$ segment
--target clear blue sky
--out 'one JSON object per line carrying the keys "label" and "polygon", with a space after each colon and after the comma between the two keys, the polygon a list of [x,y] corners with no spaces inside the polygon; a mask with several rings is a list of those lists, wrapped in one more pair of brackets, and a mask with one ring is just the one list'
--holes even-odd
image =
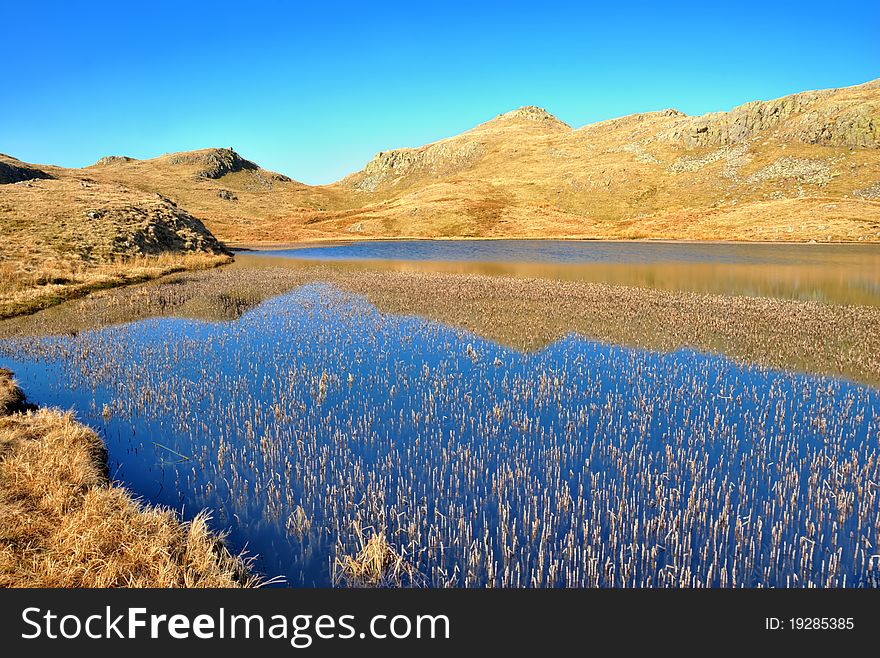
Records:
{"label": "clear blue sky", "polygon": [[261,165],[309,183],[330,182],[362,167],[378,150],[418,145],[460,132],[502,112],[527,104],[541,105],[575,127],[619,115],[674,106],[690,114],[725,109],[750,100],[771,98],[802,90],[857,84],[880,76],[880,2],[732,2],[726,8],[710,2],[637,4],[620,1],[591,5],[585,2],[352,2],[162,2],[71,2],[9,2],[2,9],[4,63],[0,86],[0,151],[30,162],[83,166],[108,153],[143,157],[210,146],[230,146]]}

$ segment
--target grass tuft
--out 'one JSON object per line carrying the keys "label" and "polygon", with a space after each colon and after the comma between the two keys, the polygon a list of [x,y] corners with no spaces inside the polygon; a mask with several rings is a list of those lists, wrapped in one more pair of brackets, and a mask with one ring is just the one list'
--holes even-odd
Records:
{"label": "grass tuft", "polygon": [[334,566],[333,582],[335,586],[366,588],[389,588],[416,587],[424,585],[424,579],[418,571],[387,539],[384,531],[372,533],[368,538],[358,527],[357,532],[360,542],[360,549],[354,557],[347,555],[337,556]]}

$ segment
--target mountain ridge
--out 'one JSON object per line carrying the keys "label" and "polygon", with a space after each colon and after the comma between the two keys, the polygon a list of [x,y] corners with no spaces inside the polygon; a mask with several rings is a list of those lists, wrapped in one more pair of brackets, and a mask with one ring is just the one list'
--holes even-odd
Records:
{"label": "mountain ridge", "polygon": [[750,101],[726,111],[691,116],[673,108],[629,115],[574,128],[534,104],[504,112],[461,133],[421,146],[380,151],[361,169],[331,184],[310,186],[263,168],[229,148],[174,153],[143,160],[111,155],[82,170],[21,163],[57,178],[90,180],[164,195],[198,218],[223,241],[246,242],[398,237],[533,237],[880,241],[880,79],[857,86],[802,92],[766,101]]}

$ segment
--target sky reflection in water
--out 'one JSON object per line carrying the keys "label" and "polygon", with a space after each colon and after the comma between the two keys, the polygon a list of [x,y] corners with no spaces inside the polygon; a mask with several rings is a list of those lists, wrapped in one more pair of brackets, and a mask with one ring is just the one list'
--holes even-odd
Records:
{"label": "sky reflection in water", "polygon": [[434,241],[373,241],[262,252],[244,252],[238,255],[239,267],[255,267],[262,262],[274,266],[296,266],[304,260],[336,261],[389,271],[429,271],[574,280],[662,289],[820,301],[830,303],[880,305],[880,246],[855,244],[770,244],[627,242],[530,240],[438,240]]}
{"label": "sky reflection in water", "polygon": [[217,527],[231,529],[230,543],[260,555],[256,568],[268,575],[283,574],[292,585],[330,585],[333,555],[357,551],[353,527],[382,530],[432,584],[528,586],[605,585],[876,585],[879,505],[880,391],[844,381],[750,367],[686,350],[665,354],[605,345],[571,335],[534,354],[524,354],[431,321],[380,314],[365,301],[317,283],[265,302],[228,324],[161,318],[67,336],[0,342],[0,363],[12,369],[33,402],[75,409],[85,423],[104,430],[112,474],[148,500],[184,510],[188,518],[205,506],[214,510]]}

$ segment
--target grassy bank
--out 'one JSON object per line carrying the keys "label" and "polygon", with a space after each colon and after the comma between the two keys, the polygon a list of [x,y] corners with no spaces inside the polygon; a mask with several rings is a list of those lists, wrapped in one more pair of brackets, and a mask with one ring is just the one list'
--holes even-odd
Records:
{"label": "grassy bank", "polygon": [[156,256],[141,256],[88,266],[73,260],[49,260],[32,269],[21,269],[11,264],[0,264],[0,319],[34,312],[71,299],[79,298],[93,291],[138,283],[180,271],[208,269],[231,262],[232,258],[225,255],[199,253],[195,254],[164,254]]}
{"label": "grassy bank", "polygon": [[8,370],[0,369],[0,587],[246,587],[258,584],[246,561],[230,553],[223,540],[209,529],[207,514],[201,513],[191,522],[182,522],[173,511],[141,504],[126,490],[108,481],[105,447],[93,431],[75,421],[71,414],[54,410],[29,408]]}

